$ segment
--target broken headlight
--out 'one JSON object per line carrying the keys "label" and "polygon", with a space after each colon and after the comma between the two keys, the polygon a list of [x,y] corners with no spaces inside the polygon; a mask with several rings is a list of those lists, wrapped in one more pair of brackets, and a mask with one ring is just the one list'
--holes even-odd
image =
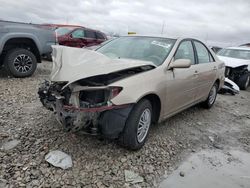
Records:
{"label": "broken headlight", "polygon": [[110,100],[117,96],[122,90],[122,88],[120,87],[107,87],[109,88],[102,89],[84,90],[81,91],[79,95],[80,105],[81,107],[88,108],[96,107],[100,106],[104,106],[109,104]]}
{"label": "broken headlight", "polygon": [[122,87],[111,87],[110,96],[110,100],[117,96],[122,90]]}

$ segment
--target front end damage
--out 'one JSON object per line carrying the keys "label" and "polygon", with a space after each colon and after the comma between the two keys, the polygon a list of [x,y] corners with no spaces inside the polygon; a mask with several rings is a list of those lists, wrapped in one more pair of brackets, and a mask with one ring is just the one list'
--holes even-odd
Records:
{"label": "front end damage", "polygon": [[110,138],[117,138],[123,130],[128,116],[134,104],[128,104],[116,105],[112,103],[112,99],[118,95],[124,89],[120,86],[109,86],[119,80],[144,72],[154,69],[156,67],[151,62],[143,61],[120,59],[113,60],[104,55],[90,50],[58,46],[53,46],[53,66],[50,78],[50,81],[46,81],[42,83],[38,91],[39,97],[43,105],[48,109],[54,112],[59,123],[63,125],[65,130],[74,132],[79,131],[95,135],[100,134]]}
{"label": "front end damage", "polygon": [[243,66],[233,67],[226,66],[225,73],[225,77],[229,78],[229,79],[234,81],[237,82],[240,78],[242,75],[249,74],[248,67],[248,65],[241,65]]}
{"label": "front end damage", "polygon": [[248,65],[243,65],[236,67],[232,67],[226,66],[225,73],[225,77],[229,79],[238,85],[241,89],[246,90],[248,88],[249,84],[250,73],[248,69]]}
{"label": "front end damage", "polygon": [[232,89],[232,85],[235,85],[230,82],[233,82],[238,85],[241,90],[245,90],[248,88],[250,81],[250,61],[248,60],[235,58],[222,56],[218,56],[219,58],[220,59],[225,62],[225,67],[226,65],[225,72],[225,77],[229,79],[230,81],[226,87],[227,90],[228,88],[230,92],[228,93],[237,93],[233,87]]}
{"label": "front end damage", "polygon": [[64,88],[66,83],[52,83],[46,80],[40,87],[38,93],[41,101],[44,106],[48,109],[54,112],[59,123],[62,124],[66,131],[70,131],[74,132],[79,131],[83,131],[86,133],[94,135],[100,134],[106,136],[110,138],[117,138],[125,125],[126,120],[129,113],[132,107],[132,104],[119,105],[115,105],[110,101],[123,89],[120,87],[98,86],[83,86],[76,84],[72,84]]}

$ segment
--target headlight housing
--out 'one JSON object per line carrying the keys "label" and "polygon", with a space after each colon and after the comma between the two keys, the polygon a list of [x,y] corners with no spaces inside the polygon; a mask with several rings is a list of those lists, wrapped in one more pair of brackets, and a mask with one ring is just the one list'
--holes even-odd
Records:
{"label": "headlight housing", "polygon": [[110,96],[110,100],[117,96],[122,90],[122,87],[111,87]]}

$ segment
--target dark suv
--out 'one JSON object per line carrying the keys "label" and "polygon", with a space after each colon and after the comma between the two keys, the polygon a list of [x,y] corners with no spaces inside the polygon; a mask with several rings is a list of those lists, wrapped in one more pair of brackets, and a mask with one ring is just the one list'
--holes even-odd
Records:
{"label": "dark suv", "polygon": [[58,43],[61,45],[69,46],[73,47],[77,47],[81,48],[84,47],[88,47],[98,45],[107,40],[107,38],[105,34],[99,31],[94,30],[78,26],[60,26],[55,29],[57,36]]}

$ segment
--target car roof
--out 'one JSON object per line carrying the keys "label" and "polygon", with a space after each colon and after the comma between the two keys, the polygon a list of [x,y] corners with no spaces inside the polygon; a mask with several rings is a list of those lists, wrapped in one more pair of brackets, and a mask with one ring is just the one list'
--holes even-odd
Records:
{"label": "car roof", "polygon": [[41,26],[55,27],[81,27],[83,26],[75,25],[61,24],[41,24]]}
{"label": "car roof", "polygon": [[228,49],[239,50],[243,50],[250,51],[250,48],[248,47],[228,47],[224,49]]}
{"label": "car roof", "polygon": [[100,34],[105,34],[105,33],[99,30],[94,29],[86,27],[81,26],[79,27],[75,27],[76,29],[79,28],[92,31],[95,32],[102,33]]}
{"label": "car roof", "polygon": [[159,35],[143,35],[135,34],[132,34],[128,35],[123,35],[120,37],[150,37],[161,38],[176,39],[176,40],[179,39],[183,39],[181,38],[185,39],[189,37],[184,38],[186,37],[177,37],[173,36]]}
{"label": "car roof", "polygon": [[40,24],[41,26],[50,27],[55,27],[60,28],[67,27],[76,28],[74,29],[80,28],[89,30],[102,33],[103,35],[104,33],[98,30],[89,28],[83,26],[77,25],[62,24]]}
{"label": "car roof", "polygon": [[134,36],[141,37],[150,37],[161,38],[165,38],[178,40],[191,39],[200,41],[204,43],[206,42],[204,42],[200,39],[194,37],[182,36],[175,36],[159,35],[154,35],[156,34],[150,35],[142,35],[136,34],[132,34],[130,35],[124,35],[120,37],[136,37]]}

